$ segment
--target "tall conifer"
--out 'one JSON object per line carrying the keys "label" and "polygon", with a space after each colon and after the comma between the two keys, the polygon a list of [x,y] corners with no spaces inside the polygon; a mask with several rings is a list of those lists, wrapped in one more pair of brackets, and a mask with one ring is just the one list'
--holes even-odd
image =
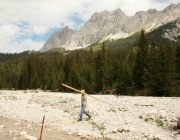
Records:
{"label": "tall conifer", "polygon": [[144,29],[142,29],[141,32],[140,39],[139,37],[138,43],[137,54],[136,59],[135,66],[133,74],[133,78],[135,85],[137,89],[141,89],[145,87],[146,85],[146,80],[145,76],[146,78],[147,65],[147,61],[148,49],[147,40],[146,38]]}
{"label": "tall conifer", "polygon": [[180,42],[178,42],[176,52],[176,78],[178,86],[178,90],[177,93],[178,91],[178,96],[180,96]]}

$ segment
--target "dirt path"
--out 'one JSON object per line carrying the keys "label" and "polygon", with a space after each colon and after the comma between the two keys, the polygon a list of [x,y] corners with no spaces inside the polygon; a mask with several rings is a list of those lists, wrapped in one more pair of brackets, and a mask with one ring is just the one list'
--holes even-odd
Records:
{"label": "dirt path", "polygon": [[[20,120],[14,120],[9,118],[1,117],[0,115],[0,140],[22,140],[23,138],[23,137],[20,133],[24,131],[25,131],[31,136],[33,136],[39,139],[40,137],[41,126],[36,124],[30,123],[26,121]],[[67,132],[63,132],[55,129],[50,128],[50,126],[45,126],[43,130],[42,139],[43,140],[80,140],[80,139],[82,140],[82,137],[74,134],[68,134]]]}

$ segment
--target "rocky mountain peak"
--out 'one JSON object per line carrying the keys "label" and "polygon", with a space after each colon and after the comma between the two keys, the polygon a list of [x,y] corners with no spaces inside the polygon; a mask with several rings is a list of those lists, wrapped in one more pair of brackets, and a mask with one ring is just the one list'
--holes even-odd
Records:
{"label": "rocky mountain peak", "polygon": [[44,52],[54,48],[60,47],[59,46],[64,44],[70,37],[71,36],[76,33],[76,31],[72,29],[70,29],[67,25],[60,30],[53,33],[50,37],[45,43],[43,46],[40,50],[40,52]]}
{"label": "rocky mountain peak", "polygon": [[63,28],[62,29],[62,30],[66,29],[70,29],[68,25],[67,25]]}
{"label": "rocky mountain peak", "polygon": [[163,10],[162,11],[158,11],[155,9],[150,9],[147,11],[142,11],[136,12],[134,16],[126,16],[123,11],[119,8],[112,11],[109,11],[95,12],[79,31],[75,31],[66,26],[59,31],[54,33],[46,42],[42,49],[41,50],[45,51],[52,48],[58,47],[62,47],[69,50],[81,48],[91,44],[97,41],[98,40],[105,38],[122,38],[126,37],[130,34],[134,33],[141,30],[143,28],[147,31],[153,30],[154,29],[162,25],[174,20],[179,17],[180,13],[180,4],[174,5],[176,4],[171,4]]}
{"label": "rocky mountain peak", "polygon": [[157,10],[156,9],[150,9],[147,11],[149,14],[153,14],[157,13]]}
{"label": "rocky mountain peak", "polygon": [[176,8],[176,4],[171,4],[165,8],[162,12],[166,12],[165,13],[170,11],[171,10],[175,9]]}
{"label": "rocky mountain peak", "polygon": [[124,12],[119,8],[117,10],[116,8],[113,12],[112,10],[112,13],[117,15],[121,15],[125,16]]}
{"label": "rocky mountain peak", "polygon": [[112,11],[108,11],[106,10],[99,13],[100,12],[95,12],[91,17],[89,21],[90,22],[94,22],[98,20],[102,20],[109,19],[113,17],[116,17],[114,18],[119,17],[125,17],[126,16],[123,11],[119,8],[117,9]]}
{"label": "rocky mountain peak", "polygon": [[134,14],[136,15],[140,15],[146,12],[144,11],[139,11]]}

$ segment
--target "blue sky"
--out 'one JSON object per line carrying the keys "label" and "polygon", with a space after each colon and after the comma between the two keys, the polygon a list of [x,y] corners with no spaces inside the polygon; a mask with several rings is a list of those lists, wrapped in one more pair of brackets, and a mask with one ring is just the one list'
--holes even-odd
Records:
{"label": "blue sky", "polygon": [[22,52],[28,50],[32,50],[39,51],[40,48],[42,48],[45,42],[50,36],[54,32],[62,28],[67,25],[72,29],[79,30],[83,26],[86,21],[90,19],[91,15],[96,12],[100,12],[106,10],[111,11],[120,8],[125,14],[129,16],[133,16],[137,11],[146,11],[150,9],[154,8],[158,10],[162,10],[170,4],[172,3],[176,4],[180,3],[180,0],[142,0],[144,1],[136,0],[64,0],[4,0],[0,0],[0,53],[17,53]]}

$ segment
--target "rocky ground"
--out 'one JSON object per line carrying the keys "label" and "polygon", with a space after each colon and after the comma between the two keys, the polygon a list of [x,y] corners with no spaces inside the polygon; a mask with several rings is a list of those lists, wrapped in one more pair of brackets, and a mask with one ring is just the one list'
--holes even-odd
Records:
{"label": "rocky ground", "polygon": [[[28,121],[17,119],[16,120],[4,117],[0,117],[0,140],[35,140],[40,139],[41,126]],[[49,126],[45,126],[43,129],[41,137],[42,140],[79,140],[82,138],[79,136],[71,134],[70,136],[67,132],[64,132],[60,130],[54,129]]]}
{"label": "rocky ground", "polygon": [[0,90],[0,140],[23,140],[27,139],[31,140],[35,140],[39,139],[43,116],[45,116],[44,126],[42,140],[58,140],[63,139],[72,140],[87,139],[92,140],[96,139],[117,140],[180,140],[180,133],[179,129],[175,130],[172,128],[177,125],[178,119],[180,116],[180,98],[174,97],[141,97],[105,95],[92,95],[104,101],[104,103],[94,99],[95,98],[88,97],[88,105],[87,109],[92,116],[92,117],[89,121],[86,116],[83,116],[83,121],[79,122],[78,121],[80,109],[80,100],[81,96],[80,94],[66,93],[58,93],[28,90],[27,92],[21,91],[12,91]]}

